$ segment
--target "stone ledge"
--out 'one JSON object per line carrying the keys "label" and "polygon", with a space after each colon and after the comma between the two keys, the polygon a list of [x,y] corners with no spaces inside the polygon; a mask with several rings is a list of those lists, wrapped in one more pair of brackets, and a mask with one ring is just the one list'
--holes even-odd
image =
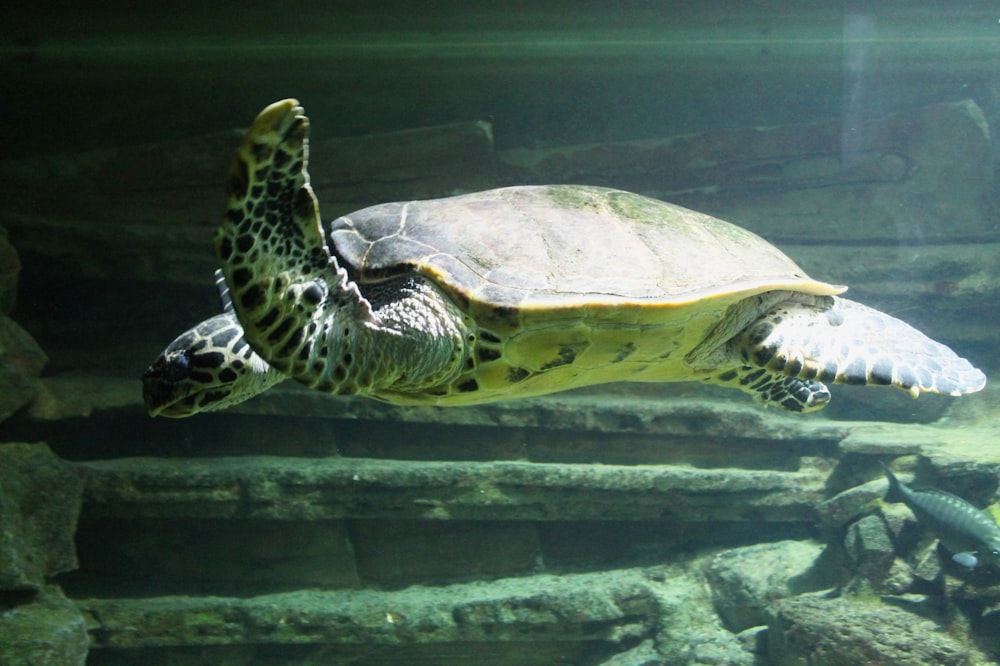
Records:
{"label": "stone ledge", "polygon": [[0,444],[0,591],[41,590],[52,576],[75,569],[78,564],[73,536],[81,507],[82,481],[72,465],[56,457],[46,444],[8,442]]}
{"label": "stone ledge", "polygon": [[788,472],[728,469],[701,469],[663,465],[633,466],[507,462],[437,462],[342,458],[314,459],[250,456],[234,458],[172,460],[152,458],[136,458],[76,463],[85,481],[84,515],[89,519],[174,517],[300,520],[395,518],[445,520],[628,520],[812,522],[816,519],[815,508],[823,497],[823,474],[818,471]]}
{"label": "stone ledge", "polygon": [[88,620],[93,647],[120,648],[167,646],[310,643],[392,645],[422,643],[504,641],[607,641],[616,643],[655,631],[656,601],[647,581],[639,570],[624,571],[566,575],[545,575],[436,587],[416,586],[397,591],[360,590],[340,591],[306,590],[247,598],[178,596],[140,599],[86,599],[75,602]]}
{"label": "stone ledge", "polygon": [[58,586],[44,585],[35,592],[20,598],[10,593],[0,593],[0,662],[5,666],[34,666],[38,665],[85,666],[88,650],[88,638],[85,620],[80,611],[63,593]]}

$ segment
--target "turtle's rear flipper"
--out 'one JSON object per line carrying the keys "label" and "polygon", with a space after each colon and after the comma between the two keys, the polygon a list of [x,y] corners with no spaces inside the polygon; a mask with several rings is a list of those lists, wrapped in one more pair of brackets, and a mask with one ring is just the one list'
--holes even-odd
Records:
{"label": "turtle's rear flipper", "polygon": [[784,302],[773,308],[733,340],[749,365],[804,380],[853,385],[891,385],[906,391],[915,398],[923,391],[957,396],[978,391],[985,385],[986,377],[980,370],[946,346],[931,339],[904,322],[879,311],[846,299],[834,297],[832,307],[800,302]]}
{"label": "turtle's rear flipper", "polygon": [[787,411],[796,412],[808,412],[820,410],[830,401],[831,395],[826,385],[819,381],[799,379],[758,367],[744,367],[738,370],[729,371],[705,380],[711,383],[737,388],[751,395],[765,406],[777,406]]}

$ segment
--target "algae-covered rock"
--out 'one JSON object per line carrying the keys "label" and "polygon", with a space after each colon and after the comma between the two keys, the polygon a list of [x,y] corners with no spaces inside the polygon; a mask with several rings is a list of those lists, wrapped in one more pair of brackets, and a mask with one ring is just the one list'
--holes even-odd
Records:
{"label": "algae-covered rock", "polygon": [[56,458],[45,444],[0,443],[0,590],[37,590],[43,586],[47,577],[75,569],[77,565],[74,534],[81,506],[82,480],[71,465]]}
{"label": "algae-covered rock", "polygon": [[6,229],[0,226],[0,422],[5,419],[33,400],[40,390],[38,379],[49,359],[28,332],[8,316],[16,305],[18,280],[21,268],[19,255],[9,241]]}
{"label": "algae-covered rock", "polygon": [[752,666],[755,662],[755,656],[736,635],[726,629],[712,605],[711,594],[698,565],[690,568],[651,568],[647,573],[650,588],[656,600],[658,612],[656,643],[662,664],[713,664],[729,666]]}
{"label": "algae-covered rock", "polygon": [[17,285],[21,266],[18,254],[8,238],[8,233],[4,227],[0,227],[0,313],[9,314],[13,310],[16,303]]}
{"label": "algae-covered rock", "polygon": [[45,586],[36,594],[27,594],[0,593],[0,664],[7,666],[69,666],[85,664],[88,650],[88,635],[83,616],[74,604],[66,598],[57,586]]}
{"label": "algae-covered rock", "polygon": [[852,524],[848,530],[844,541],[844,545],[848,558],[861,576],[879,589],[887,577],[895,557],[894,547],[885,523],[878,516],[870,515]]}
{"label": "algae-covered rock", "polygon": [[815,565],[824,548],[819,543],[799,541],[783,541],[776,543],[755,545],[726,551],[713,558],[705,569],[705,574],[711,588],[714,605],[728,628],[736,632],[764,624],[767,618],[766,607],[772,600],[823,588],[825,578]]}
{"label": "algae-covered rock", "polygon": [[601,643],[618,650],[648,637],[656,628],[658,604],[640,570],[522,577],[439,586],[413,586],[396,590],[326,590],[308,589],[252,597],[164,596],[153,598],[84,599],[76,603],[92,620],[91,632],[96,646],[112,649],[186,645],[195,646],[254,644],[291,645],[308,644],[390,646],[425,644],[465,644],[470,655],[485,642],[528,642]]}
{"label": "algae-covered rock", "polygon": [[808,664],[812,666],[843,666],[847,664],[893,664],[897,666],[955,666],[981,662],[981,655],[948,633],[944,625],[894,606],[877,601],[846,598],[823,598],[815,596],[798,596],[777,601],[770,607],[768,637],[769,663],[776,666]]}
{"label": "algae-covered rock", "polygon": [[38,378],[47,362],[47,356],[27,331],[6,315],[0,314],[0,421],[4,420],[35,398],[40,389]]}

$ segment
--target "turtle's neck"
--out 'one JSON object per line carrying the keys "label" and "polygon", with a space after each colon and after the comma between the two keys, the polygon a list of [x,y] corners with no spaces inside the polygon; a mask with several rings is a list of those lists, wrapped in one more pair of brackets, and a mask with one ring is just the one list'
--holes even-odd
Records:
{"label": "turtle's neck", "polygon": [[464,322],[463,314],[435,286],[420,278],[407,276],[376,285],[366,291],[372,310],[372,321],[358,325],[354,331],[354,373],[360,392],[379,396],[383,390],[389,393],[384,398],[392,400],[391,394],[424,391],[449,382],[462,370],[470,353],[470,331]]}

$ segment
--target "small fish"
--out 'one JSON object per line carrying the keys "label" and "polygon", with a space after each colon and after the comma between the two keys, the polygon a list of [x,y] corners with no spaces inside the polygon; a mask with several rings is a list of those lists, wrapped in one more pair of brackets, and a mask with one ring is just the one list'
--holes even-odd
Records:
{"label": "small fish", "polygon": [[897,479],[887,466],[879,462],[889,482],[889,490],[885,497],[888,502],[903,502],[914,514],[918,520],[938,536],[941,542],[953,555],[952,560],[965,567],[1000,563],[1000,528],[990,516],[963,499],[947,492],[932,488],[911,489]]}

